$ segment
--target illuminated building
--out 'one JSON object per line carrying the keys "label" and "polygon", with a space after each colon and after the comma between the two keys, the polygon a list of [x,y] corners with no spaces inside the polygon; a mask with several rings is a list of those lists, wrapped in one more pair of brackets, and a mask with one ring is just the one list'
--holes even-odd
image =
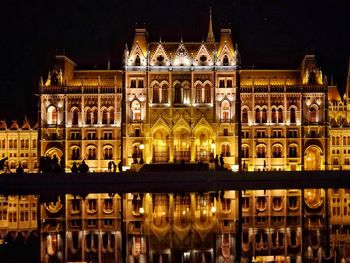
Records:
{"label": "illuminated building", "polygon": [[[306,55],[297,70],[241,69],[238,48],[233,44],[230,28],[221,28],[218,41],[215,40],[210,17],[207,39],[200,42],[176,42],[150,41],[145,27],[137,27],[132,45],[124,50],[124,71],[112,70],[77,70],[74,62],[64,56],[57,56],[55,64],[46,80],[40,82],[40,117],[38,129],[39,155],[63,158],[67,172],[75,161],[79,165],[84,158],[92,171],[107,171],[111,161],[117,164],[122,161],[124,168],[138,170],[145,164],[151,164],[154,169],[165,167],[164,163],[178,163],[189,168],[195,163],[215,170],[215,156],[222,156],[225,163],[223,169],[251,171],[290,171],[344,169],[350,169],[350,133],[348,100],[350,84],[349,79],[345,96],[340,96],[336,86],[330,85],[318,66],[314,55]],[[173,194],[129,193],[123,196],[123,204],[119,195],[90,194],[84,198],[68,195],[58,200],[41,205],[41,262],[58,261],[76,261],[121,262],[122,238],[125,240],[127,262],[233,262],[240,253],[242,262],[257,261],[296,262],[320,260],[324,253],[329,251],[333,257],[346,258],[350,249],[349,234],[349,191],[345,189],[308,189],[303,190],[256,190]]]}

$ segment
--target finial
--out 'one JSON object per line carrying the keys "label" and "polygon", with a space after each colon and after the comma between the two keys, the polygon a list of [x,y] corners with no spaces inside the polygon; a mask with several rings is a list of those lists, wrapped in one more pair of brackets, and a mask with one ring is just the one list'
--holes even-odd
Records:
{"label": "finial", "polygon": [[212,21],[212,8],[210,7],[209,23],[209,25],[207,37],[207,42],[215,42],[215,37],[213,32]]}
{"label": "finial", "polygon": [[108,57],[107,65],[107,69],[110,70],[110,58]]}
{"label": "finial", "polygon": [[181,33],[181,37],[180,42],[183,43],[183,37]]}
{"label": "finial", "polygon": [[161,36],[159,36],[159,43],[162,43]]}
{"label": "finial", "polygon": [[43,77],[42,76],[40,77],[39,86],[43,86],[44,85],[43,81]]}

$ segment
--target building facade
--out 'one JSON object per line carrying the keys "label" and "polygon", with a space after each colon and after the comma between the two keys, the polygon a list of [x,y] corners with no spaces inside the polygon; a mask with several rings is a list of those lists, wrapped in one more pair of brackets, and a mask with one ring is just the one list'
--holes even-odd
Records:
{"label": "building facade", "polygon": [[[31,157],[36,151],[39,156],[48,156],[59,159],[68,173],[74,163],[79,165],[84,159],[92,172],[112,171],[120,161],[124,169],[139,169],[147,163],[156,169],[163,165],[180,163],[184,166],[192,164],[207,165],[208,169],[227,169],[235,171],[288,171],[350,169],[350,109],[349,105],[350,71],[345,95],[341,97],[336,86],[330,85],[318,66],[314,55],[306,55],[297,69],[289,70],[241,69],[238,49],[233,42],[230,28],[222,28],[216,42],[210,17],[207,38],[200,42],[175,42],[151,41],[145,27],[137,27],[132,45],[124,50],[124,70],[77,70],[75,63],[65,56],[58,56],[46,80],[40,82],[39,120],[37,130],[37,152],[34,146],[35,135],[31,134],[27,139],[33,143]],[[345,262],[350,257],[349,214],[350,193],[348,189],[328,189],[229,191],[202,193],[129,193],[122,196],[101,193],[80,197],[68,195],[60,197],[53,202],[42,199],[40,210],[41,262],[121,262],[124,248],[127,262],[234,262],[240,258],[241,262],[315,262],[328,257]],[[4,128],[4,134],[0,131],[3,158],[17,151],[9,146],[11,140],[23,141],[19,135],[10,135],[11,129]],[[29,169],[38,167],[32,162]]]}

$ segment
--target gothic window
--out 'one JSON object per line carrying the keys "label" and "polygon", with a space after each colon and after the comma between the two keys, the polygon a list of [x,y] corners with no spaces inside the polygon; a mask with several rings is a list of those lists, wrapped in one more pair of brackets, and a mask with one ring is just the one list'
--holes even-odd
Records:
{"label": "gothic window", "polygon": [[140,213],[140,209],[142,206],[142,198],[140,194],[135,194],[133,195],[132,206],[132,211],[134,214],[138,214]]}
{"label": "gothic window", "polygon": [[143,79],[139,79],[138,82],[138,88],[144,88],[144,83]]}
{"label": "gothic window", "polygon": [[345,158],[344,163],[344,165],[350,165],[350,159],[349,158]]}
{"label": "gothic window", "polygon": [[136,79],[132,79],[130,83],[130,88],[136,88]]}
{"label": "gothic window", "polygon": [[243,145],[242,148],[242,158],[249,158],[249,146],[247,145]]}
{"label": "gothic window", "polygon": [[230,145],[228,144],[222,144],[221,151],[222,156],[225,157],[229,157],[231,156],[230,149]]}
{"label": "gothic window", "polygon": [[262,111],[262,123],[266,123],[267,121],[267,111],[265,107]]}
{"label": "gothic window", "polygon": [[135,59],[135,66],[141,66],[141,61],[139,55],[137,55]]}
{"label": "gothic window", "polygon": [[175,94],[174,99],[174,104],[180,104],[181,102],[181,89],[182,89],[180,84],[176,84],[175,87],[174,92],[175,92],[174,96]]}
{"label": "gothic window", "polygon": [[265,158],[266,156],[266,147],[263,145],[258,145],[257,148],[256,152],[257,154],[257,158]]}
{"label": "gothic window", "polygon": [[114,124],[114,110],[112,107],[109,111],[109,124]]}
{"label": "gothic window", "polygon": [[190,89],[188,85],[185,85],[183,89],[183,103],[185,104],[189,104],[190,102]]}
{"label": "gothic window", "polygon": [[219,82],[219,88],[224,88],[225,86],[225,80],[224,79],[220,79]]}
{"label": "gothic window", "polygon": [[283,123],[283,112],[282,108],[279,108],[278,111],[278,123]]}
{"label": "gothic window", "polygon": [[102,124],[107,124],[108,122],[108,113],[107,109],[103,109],[102,112]]}
{"label": "gothic window", "polygon": [[256,123],[261,123],[261,117],[260,110],[258,107],[255,112]]}
{"label": "gothic window", "polygon": [[97,211],[97,200],[95,199],[88,199],[87,202],[87,211],[89,214],[96,213]]}
{"label": "gothic window", "polygon": [[55,107],[54,106],[50,106],[47,110],[47,123],[51,125],[53,125],[57,124],[57,111]]}
{"label": "gothic window", "polygon": [[297,157],[297,147],[293,145],[294,146],[289,146],[289,155],[288,153],[289,157]]}
{"label": "gothic window", "polygon": [[109,160],[113,159],[113,148],[110,146],[106,146],[104,149],[104,158],[105,160]]}
{"label": "gothic window", "polygon": [[316,105],[312,105],[309,110],[309,121],[312,122],[317,122],[318,120],[318,109]]}
{"label": "gothic window", "polygon": [[210,85],[207,84],[205,87],[204,92],[204,103],[211,103],[211,90]]}
{"label": "gothic window", "polygon": [[78,147],[73,147],[72,149],[72,153],[71,160],[79,160],[80,158],[80,148]]}
{"label": "gothic window", "polygon": [[226,54],[223,59],[223,66],[228,66],[229,64],[229,60]]}
{"label": "gothic window", "polygon": [[222,112],[221,117],[222,121],[229,121],[230,117],[230,103],[226,100],[224,100],[221,105],[221,114]]}
{"label": "gothic window", "polygon": [[98,120],[98,113],[97,109],[93,109],[93,116],[92,114],[93,118],[93,124],[97,124]]}
{"label": "gothic window", "polygon": [[273,145],[272,157],[275,158],[281,158],[282,156],[282,147],[279,145],[275,145],[274,147]]}
{"label": "gothic window", "polygon": [[168,86],[164,84],[162,87],[162,103],[168,103]]}
{"label": "gothic window", "polygon": [[136,121],[140,121],[141,119],[141,106],[139,101],[135,100],[134,100],[131,105],[132,116],[132,120]]}
{"label": "gothic window", "polygon": [[202,103],[202,87],[199,83],[196,87],[196,103]]}
{"label": "gothic window", "polygon": [[160,88],[158,84],[155,84],[153,87],[153,103],[160,103]]}
{"label": "gothic window", "polygon": [[232,88],[232,81],[233,80],[229,79],[227,81],[227,88]]}
{"label": "gothic window", "polygon": [[14,149],[17,149],[17,140],[15,138],[13,145],[14,143],[13,147],[14,145]]}
{"label": "gothic window", "polygon": [[290,111],[290,122],[291,124],[295,124],[296,122],[296,113],[295,108],[291,108]]}
{"label": "gothic window", "polygon": [[271,123],[276,123],[277,121],[277,115],[276,110],[277,109],[273,108],[271,114]]}
{"label": "gothic window", "polygon": [[92,112],[90,108],[89,107],[86,111],[85,122],[86,124],[91,125],[92,123]]}
{"label": "gothic window", "polygon": [[242,111],[242,121],[241,119],[242,123],[243,124],[248,124],[248,109],[246,108],[245,107]]}
{"label": "gothic window", "polygon": [[91,146],[87,148],[88,158],[86,159],[91,160],[96,160],[97,158],[97,151],[96,147],[92,146]]}
{"label": "gothic window", "polygon": [[79,113],[78,108],[77,110],[76,108],[72,110],[72,125],[78,125],[78,115]]}

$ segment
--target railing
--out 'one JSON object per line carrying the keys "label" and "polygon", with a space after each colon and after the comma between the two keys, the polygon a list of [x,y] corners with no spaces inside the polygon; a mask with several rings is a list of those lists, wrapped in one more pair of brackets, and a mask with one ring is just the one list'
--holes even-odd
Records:
{"label": "railing", "polygon": [[169,160],[169,155],[168,151],[154,151],[153,156],[153,161],[154,163],[158,163],[162,162],[163,163],[167,163]]}
{"label": "railing", "polygon": [[41,94],[95,94],[100,93],[104,94],[117,93],[122,93],[122,88],[120,87],[107,86],[89,85],[86,86],[82,85],[73,85],[71,86],[40,86],[39,90]]}
{"label": "railing", "polygon": [[191,157],[191,152],[187,150],[183,151],[175,151],[174,157],[174,161],[187,162],[189,162]]}

